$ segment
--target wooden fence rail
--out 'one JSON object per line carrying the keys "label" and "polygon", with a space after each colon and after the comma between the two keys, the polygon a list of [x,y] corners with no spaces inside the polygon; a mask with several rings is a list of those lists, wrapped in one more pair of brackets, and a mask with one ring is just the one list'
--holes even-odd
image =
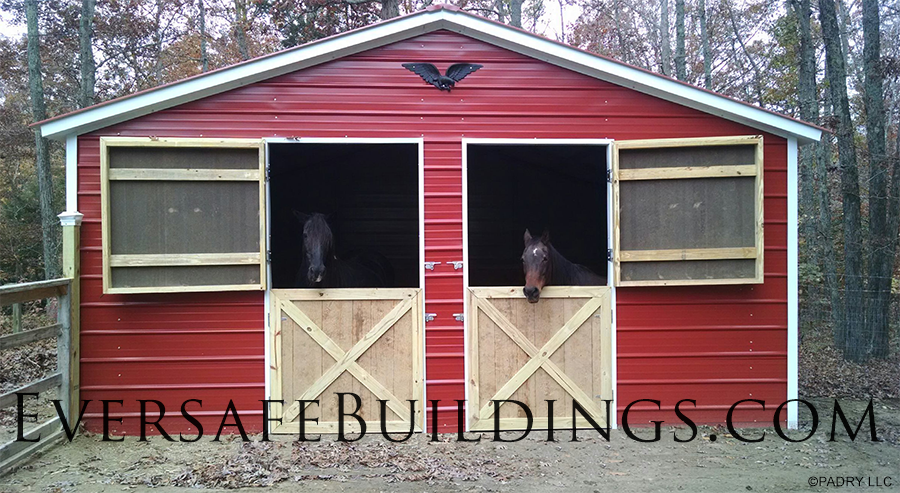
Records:
{"label": "wooden fence rail", "polygon": [[[72,390],[71,372],[72,318],[71,288],[72,280],[68,278],[0,286],[0,307],[19,304],[23,302],[52,298],[58,298],[57,323],[39,328],[0,336],[0,351],[10,349],[41,340],[57,337],[57,368],[54,373],[5,393],[0,394],[0,409],[17,406],[17,393],[38,393],[56,390],[63,410],[66,416],[70,416],[70,394]],[[28,458],[63,439],[64,434],[59,417],[54,417],[25,432],[25,439],[40,438],[39,442],[13,441],[0,445],[0,476],[9,471]]]}

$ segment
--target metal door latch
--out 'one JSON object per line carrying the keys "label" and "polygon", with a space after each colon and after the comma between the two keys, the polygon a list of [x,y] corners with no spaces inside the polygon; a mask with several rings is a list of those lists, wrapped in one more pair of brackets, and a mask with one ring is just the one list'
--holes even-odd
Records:
{"label": "metal door latch", "polygon": [[441,264],[441,262],[435,262],[427,261],[429,262],[424,262],[425,268],[428,270],[432,270],[432,272],[435,268],[435,266]]}
{"label": "metal door latch", "polygon": [[463,265],[463,261],[451,261],[447,263],[454,265],[453,266],[454,270],[457,270],[462,269]]}
{"label": "metal door latch", "polygon": [[434,320],[436,316],[436,313],[425,313],[425,322],[430,322]]}
{"label": "metal door latch", "polygon": [[453,314],[455,320],[461,322],[465,321],[464,320],[464,314],[462,313],[457,313]]}

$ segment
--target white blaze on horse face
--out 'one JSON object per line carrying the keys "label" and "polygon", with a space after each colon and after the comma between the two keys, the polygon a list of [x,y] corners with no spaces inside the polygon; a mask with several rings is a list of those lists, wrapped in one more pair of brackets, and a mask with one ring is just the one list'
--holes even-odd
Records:
{"label": "white blaze on horse face", "polygon": [[533,249],[533,256],[537,257],[538,255],[538,251],[539,249],[537,247]]}

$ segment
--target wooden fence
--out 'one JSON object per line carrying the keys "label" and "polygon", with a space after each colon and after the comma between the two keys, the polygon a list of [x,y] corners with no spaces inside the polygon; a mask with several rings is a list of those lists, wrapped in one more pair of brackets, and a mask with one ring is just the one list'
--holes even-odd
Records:
{"label": "wooden fence", "polygon": [[[15,407],[17,403],[17,393],[39,393],[57,390],[57,397],[66,416],[71,416],[70,408],[73,395],[72,364],[72,306],[71,279],[65,278],[52,280],[0,286],[0,307],[49,298],[58,298],[57,323],[43,327],[0,336],[0,352],[40,340],[57,337],[57,368],[54,373],[0,395],[0,409]],[[64,434],[59,417],[54,417],[25,432],[24,437],[28,439],[40,438],[39,442],[13,441],[0,445],[0,475],[11,470],[25,460],[50,446],[60,442],[64,438]]]}

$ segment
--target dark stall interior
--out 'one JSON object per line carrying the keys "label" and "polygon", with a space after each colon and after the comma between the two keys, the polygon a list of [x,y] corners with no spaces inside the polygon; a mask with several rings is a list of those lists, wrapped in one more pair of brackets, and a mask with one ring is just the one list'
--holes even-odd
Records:
{"label": "dark stall interior", "polygon": [[523,235],[527,227],[536,237],[545,230],[549,231],[552,243],[568,260],[584,265],[605,278],[607,274],[607,149],[605,145],[483,144],[470,144],[467,149],[468,263],[469,286],[515,286],[524,284],[521,256],[524,248]]}
{"label": "dark stall interior", "polygon": [[283,143],[269,145],[270,181],[270,241],[272,277],[272,288],[292,288],[302,259],[302,225],[291,211],[296,210],[307,214],[315,212],[326,214],[334,236],[334,246],[338,256],[349,256],[361,251],[376,252],[387,258],[393,269],[393,287],[419,287],[420,258],[419,251],[418,146],[414,144]]}

